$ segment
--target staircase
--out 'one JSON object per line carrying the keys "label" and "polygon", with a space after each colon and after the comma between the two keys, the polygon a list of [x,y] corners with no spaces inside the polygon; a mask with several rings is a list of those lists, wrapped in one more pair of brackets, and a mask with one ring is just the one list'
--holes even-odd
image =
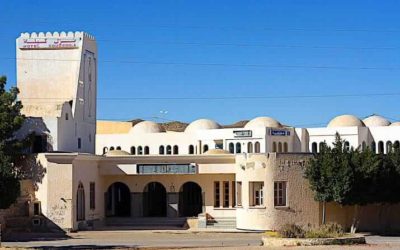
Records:
{"label": "staircase", "polygon": [[154,230],[164,230],[168,229],[172,230],[187,229],[186,221],[185,217],[170,218],[164,217],[110,217],[105,219],[105,225],[107,229],[131,229]]}
{"label": "staircase", "polygon": [[206,226],[207,228],[224,229],[236,229],[236,218],[234,217],[216,217],[212,219],[210,219],[208,220]]}

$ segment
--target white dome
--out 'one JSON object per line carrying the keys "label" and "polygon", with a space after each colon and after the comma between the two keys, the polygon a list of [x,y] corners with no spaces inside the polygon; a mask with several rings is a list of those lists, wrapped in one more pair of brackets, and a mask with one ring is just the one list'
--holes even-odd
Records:
{"label": "white dome", "polygon": [[160,124],[150,121],[143,121],[138,123],[133,127],[131,128],[130,133],[140,134],[151,133],[156,133],[165,132],[165,130]]}
{"label": "white dome", "polygon": [[370,127],[387,126],[388,126],[392,123],[390,121],[383,117],[378,115],[371,115],[363,120],[365,126]]}
{"label": "white dome", "polygon": [[245,126],[245,128],[257,128],[268,127],[277,128],[282,127],[281,123],[274,119],[270,117],[258,117],[249,121]]}
{"label": "white dome", "polygon": [[230,152],[222,149],[209,149],[208,151],[203,154],[206,155],[218,155],[227,154],[231,154]]}
{"label": "white dome", "polygon": [[363,122],[360,119],[353,115],[342,115],[334,118],[330,121],[327,127],[353,127],[351,126],[363,127],[365,126]]}
{"label": "white dome", "polygon": [[222,127],[216,122],[212,120],[206,119],[200,119],[195,121],[194,121],[187,126],[185,130],[185,132],[193,132],[199,130],[218,129]]}
{"label": "white dome", "polygon": [[391,126],[400,126],[400,122],[395,122],[391,123],[390,127]]}
{"label": "white dome", "polygon": [[107,152],[106,151],[105,156],[124,156],[131,155],[127,152],[122,150],[111,150]]}

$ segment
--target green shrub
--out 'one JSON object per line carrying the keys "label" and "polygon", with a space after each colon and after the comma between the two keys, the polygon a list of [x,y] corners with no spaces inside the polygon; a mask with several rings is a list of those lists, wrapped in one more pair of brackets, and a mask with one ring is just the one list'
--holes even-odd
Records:
{"label": "green shrub", "polygon": [[305,232],[301,226],[294,224],[286,224],[278,231],[280,236],[286,238],[304,238],[305,236]]}
{"label": "green shrub", "polygon": [[312,228],[306,231],[305,236],[307,238],[332,238],[339,237],[344,235],[344,231],[342,226],[340,224],[334,223],[329,223],[316,228]]}

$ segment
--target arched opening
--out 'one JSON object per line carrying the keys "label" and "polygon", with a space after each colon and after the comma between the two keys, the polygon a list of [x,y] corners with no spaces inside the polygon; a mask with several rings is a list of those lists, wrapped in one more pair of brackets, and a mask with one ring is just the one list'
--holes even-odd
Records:
{"label": "arched opening", "polygon": [[144,153],[145,155],[149,155],[149,148],[150,147],[146,146],[144,148]]}
{"label": "arched opening", "polygon": [[233,154],[235,152],[234,145],[233,143],[229,143],[229,152]]}
{"label": "arched opening", "polygon": [[253,146],[252,142],[248,142],[247,147],[247,153],[253,153]]}
{"label": "arched opening", "polygon": [[384,145],[383,141],[379,141],[378,144],[378,152],[379,154],[383,154],[384,152]]}
{"label": "arched opening", "polygon": [[393,148],[392,143],[391,141],[387,141],[386,146],[386,152],[388,153],[392,152]]}
{"label": "arched opening", "polygon": [[121,147],[119,146],[118,145],[116,149],[118,150],[121,150]]}
{"label": "arched opening", "polygon": [[114,149],[114,147],[112,145],[110,148],[110,151],[113,151]]}
{"label": "arched opening", "polygon": [[136,149],[133,145],[130,149],[130,151],[131,155],[135,155],[136,153]]}
{"label": "arched opening", "polygon": [[76,207],[77,211],[77,221],[80,221],[85,220],[85,198],[84,187],[82,183],[80,182],[78,186],[77,193]]}
{"label": "arched opening", "polygon": [[179,148],[176,144],[173,148],[173,153],[174,155],[178,155],[179,153]]}
{"label": "arched opening", "polygon": [[283,146],[283,150],[286,154],[288,151],[288,143],[286,142],[284,142]]}
{"label": "arched opening", "polygon": [[311,148],[312,152],[312,153],[316,154],[318,151],[318,144],[315,142],[313,142],[312,145],[312,150]]}
{"label": "arched opening", "polygon": [[344,144],[344,148],[346,151],[350,150],[350,143],[347,141],[345,141]]}
{"label": "arched opening", "polygon": [[188,216],[186,217],[198,216],[198,214],[202,213],[203,200],[201,187],[196,183],[194,182],[187,182],[180,187],[179,200],[179,210],[180,216]]}
{"label": "arched opening", "polygon": [[281,153],[282,151],[282,144],[280,141],[278,144],[278,152]]}
{"label": "arched opening", "polygon": [[277,152],[277,146],[276,142],[273,142],[272,148],[272,152]]}
{"label": "arched opening", "polygon": [[260,153],[260,144],[261,143],[257,142],[255,144],[255,153]]}
{"label": "arched opening", "polygon": [[321,152],[321,149],[325,146],[325,142],[320,142],[319,144],[319,148],[318,152]]}
{"label": "arched opening", "polygon": [[144,216],[151,217],[165,217],[166,215],[167,202],[166,201],[166,190],[164,186],[160,183],[158,182],[149,182],[144,189],[143,196],[143,210]]}
{"label": "arched opening", "polygon": [[164,155],[165,154],[165,150],[164,146],[161,145],[159,148],[159,153],[160,155]]}
{"label": "arched opening", "polygon": [[399,141],[395,141],[393,147],[395,148],[393,149],[398,149],[400,146],[400,142]]}
{"label": "arched opening", "polygon": [[371,144],[371,149],[375,154],[376,152],[376,144],[374,140]]}
{"label": "arched opening", "polygon": [[207,152],[209,149],[208,145],[204,145],[203,148],[203,153]]}
{"label": "arched opening", "polygon": [[131,196],[129,187],[125,184],[121,182],[116,182],[109,186],[109,187],[106,194],[107,204],[107,208],[106,215],[109,216],[127,217],[130,216],[131,212]]}
{"label": "arched opening", "polygon": [[103,150],[103,155],[107,153],[108,152],[108,148],[106,147],[104,147]]}
{"label": "arched opening", "polygon": [[242,143],[238,142],[236,144],[236,153],[241,153],[241,144]]}
{"label": "arched opening", "polygon": [[172,153],[172,148],[169,144],[166,148],[166,153],[167,155],[171,155]]}
{"label": "arched opening", "polygon": [[194,146],[193,145],[189,145],[189,149],[188,150],[189,154],[194,154]]}
{"label": "arched opening", "polygon": [[138,155],[142,155],[143,154],[143,150],[142,146],[138,146],[137,150],[138,152],[137,151]]}
{"label": "arched opening", "polygon": [[363,152],[364,151],[366,150],[366,142],[364,141],[363,140],[361,148]]}

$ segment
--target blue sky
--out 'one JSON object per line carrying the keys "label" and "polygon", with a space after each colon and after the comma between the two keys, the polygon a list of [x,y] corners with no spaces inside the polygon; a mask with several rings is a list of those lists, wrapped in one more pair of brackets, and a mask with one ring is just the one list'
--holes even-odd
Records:
{"label": "blue sky", "polygon": [[[362,117],[374,113],[399,120],[400,95],[323,98],[237,99],[222,100],[206,99],[170,99],[106,100],[101,98],[120,98],[165,97],[169,98],[255,96],[285,96],[400,93],[400,1],[395,0],[375,1],[362,0],[342,1],[338,0],[246,1],[214,1],[210,0],[194,1],[181,0],[103,1],[20,1],[3,0],[0,4],[0,75],[7,75],[11,85],[16,83],[15,60],[8,59],[15,56],[15,39],[23,32],[86,30],[97,38],[99,54],[98,97],[98,118],[123,120],[156,117],[189,122],[198,118],[210,118],[224,124],[263,115],[273,117],[286,124],[302,126],[323,125],[336,115],[349,113]],[[160,110],[167,110],[168,114],[160,114]],[[125,61],[147,63],[122,63]],[[256,67],[243,65],[262,65]]]}

